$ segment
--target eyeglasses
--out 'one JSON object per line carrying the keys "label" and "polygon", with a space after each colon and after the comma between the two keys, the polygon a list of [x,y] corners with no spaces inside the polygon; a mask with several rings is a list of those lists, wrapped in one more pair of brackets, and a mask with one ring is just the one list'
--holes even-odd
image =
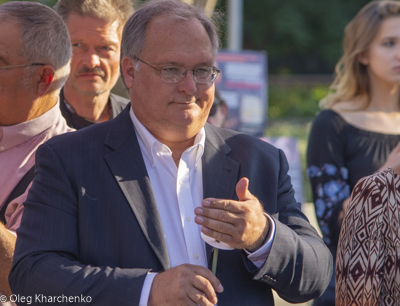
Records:
{"label": "eyeglasses", "polygon": [[3,69],[15,68],[20,67],[37,66],[43,66],[46,64],[40,63],[32,63],[30,64],[15,65],[13,66],[4,66],[0,67],[0,70]]}
{"label": "eyeglasses", "polygon": [[156,68],[137,57],[133,58],[145,64],[159,72],[162,79],[168,83],[178,83],[183,80],[187,73],[187,71],[192,71],[194,79],[197,83],[206,84],[212,83],[220,72],[216,67],[210,66],[198,67],[194,69],[186,69],[185,67],[172,65],[166,66],[159,69]]}

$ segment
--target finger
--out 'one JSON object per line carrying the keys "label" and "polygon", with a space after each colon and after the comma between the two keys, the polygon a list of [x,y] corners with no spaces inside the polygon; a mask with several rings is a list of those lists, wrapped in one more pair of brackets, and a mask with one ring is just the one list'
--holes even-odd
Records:
{"label": "finger", "polygon": [[235,241],[233,237],[234,233],[224,233],[210,229],[210,228],[202,226],[201,230],[205,235],[210,237],[221,242],[223,242],[230,245],[232,247],[237,248],[241,248],[236,246]]}
{"label": "finger", "polygon": [[246,178],[241,178],[238,182],[236,186],[236,193],[238,197],[239,201],[243,201],[252,200],[256,198],[250,193],[250,192],[248,189],[249,184],[249,180]]}
{"label": "finger", "polygon": [[226,210],[202,207],[197,207],[194,212],[197,216],[204,217],[220,221],[227,223],[234,224],[238,217],[238,215]]}
{"label": "finger", "polygon": [[236,201],[231,200],[219,199],[211,198],[207,198],[202,201],[202,206],[206,208],[215,209],[217,209],[229,211],[236,214],[240,214],[242,211],[241,207],[241,203]]}
{"label": "finger", "polygon": [[232,233],[235,229],[235,227],[233,224],[213,219],[202,216],[196,216],[194,221],[198,224],[221,233],[228,234]]}
{"label": "finger", "polygon": [[213,306],[216,304],[214,304],[208,300],[206,296],[204,295],[199,291],[195,288],[193,288],[193,290],[187,293],[187,296],[191,303],[186,303],[185,305],[204,306]]}
{"label": "finger", "polygon": [[192,269],[192,271],[205,279],[210,283],[214,291],[221,293],[224,291],[222,290],[224,290],[222,285],[218,278],[211,272],[212,271],[201,266],[193,265],[188,266]]}
{"label": "finger", "polygon": [[199,275],[193,280],[192,286],[193,284],[193,290],[189,291],[188,294],[190,298],[200,305],[208,305],[209,302],[212,306],[216,304],[218,300],[214,289],[210,282],[205,278]]}

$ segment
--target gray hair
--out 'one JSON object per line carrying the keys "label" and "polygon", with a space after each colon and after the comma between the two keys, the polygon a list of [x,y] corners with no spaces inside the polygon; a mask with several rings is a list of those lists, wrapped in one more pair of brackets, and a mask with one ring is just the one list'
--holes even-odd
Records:
{"label": "gray hair", "polygon": [[57,4],[54,7],[55,11],[59,14],[64,21],[66,21],[70,13],[74,13],[82,16],[88,16],[111,22],[119,20],[119,25],[121,29],[126,22],[133,13],[133,8],[131,0],[58,0]]}
{"label": "gray hair", "polygon": [[[56,91],[56,95],[64,84],[70,72],[70,61],[72,53],[68,31],[62,19],[50,8],[39,3],[29,2],[10,2],[0,5],[0,20],[14,23],[20,27],[21,39],[21,48],[20,53],[26,59],[28,63],[43,63],[52,66],[55,71],[55,77],[49,91]],[[26,72],[29,73],[29,68]]]}
{"label": "gray hair", "polygon": [[[202,8],[173,0],[154,0],[146,3],[132,15],[125,25],[122,35],[121,52],[121,62],[124,57],[134,58],[139,56],[144,47],[146,31],[148,24],[155,18],[161,16],[167,16],[170,20],[177,21],[184,21],[194,17],[203,25],[210,39],[213,50],[214,58],[219,50],[219,40],[217,32],[218,18],[221,17],[217,14],[214,14],[215,18],[213,18],[214,22],[210,19]],[[122,81],[126,86],[123,74],[121,74]]]}

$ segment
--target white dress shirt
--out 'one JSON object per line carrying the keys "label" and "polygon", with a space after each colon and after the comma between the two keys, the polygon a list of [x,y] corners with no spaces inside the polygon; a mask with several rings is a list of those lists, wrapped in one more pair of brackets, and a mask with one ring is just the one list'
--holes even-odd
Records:
{"label": "white dress shirt", "polygon": [[[139,143],[151,184],[160,217],[169,256],[171,268],[184,264],[198,265],[208,268],[205,243],[200,234],[201,227],[194,222],[195,215],[194,210],[201,205],[203,198],[202,165],[201,159],[204,152],[206,134],[203,127],[196,136],[193,145],[184,151],[177,167],[172,157],[172,152],[168,147],[157,140],[137,119],[131,108],[130,115],[136,131]],[[260,249],[248,256],[256,266],[261,267],[268,255],[274,235],[275,229],[274,221],[272,221],[270,236],[266,244]],[[139,306],[146,306],[153,280],[157,273],[148,273],[142,291]]]}

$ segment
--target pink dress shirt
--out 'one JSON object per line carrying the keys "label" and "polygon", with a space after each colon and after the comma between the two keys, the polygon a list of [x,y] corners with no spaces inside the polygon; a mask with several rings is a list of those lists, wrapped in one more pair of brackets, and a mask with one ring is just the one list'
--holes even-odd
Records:
{"label": "pink dress shirt", "polygon": [[[59,101],[55,106],[45,113],[38,117],[32,120],[11,126],[0,126],[0,209],[1,209],[14,188],[26,173],[35,163],[35,153],[38,147],[53,136],[74,130],[67,126],[65,119],[61,116]],[[9,205],[6,212],[6,226],[15,236],[15,230],[19,227],[23,210],[23,203],[26,199],[30,184],[26,192],[19,197],[13,200]]]}

